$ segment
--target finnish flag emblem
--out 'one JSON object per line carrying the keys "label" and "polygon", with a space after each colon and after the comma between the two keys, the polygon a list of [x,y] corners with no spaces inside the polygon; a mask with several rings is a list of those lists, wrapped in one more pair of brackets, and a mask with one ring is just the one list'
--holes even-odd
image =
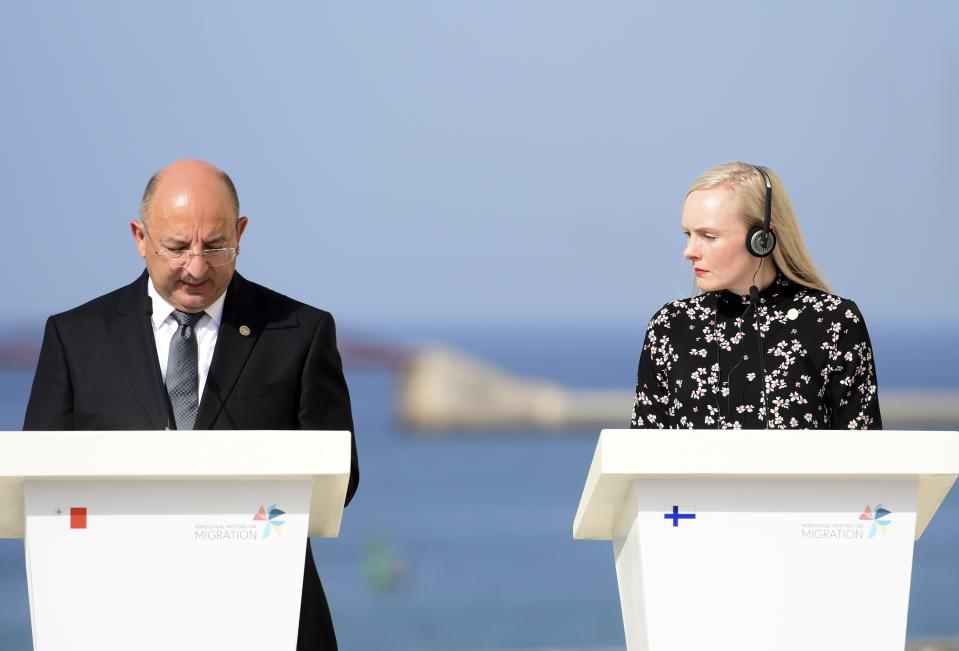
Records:
{"label": "finnish flag emblem", "polygon": [[671,520],[673,527],[678,527],[680,520],[692,520],[696,518],[696,514],[693,512],[680,512],[680,509],[678,505],[672,505],[672,511],[664,513],[664,519]]}

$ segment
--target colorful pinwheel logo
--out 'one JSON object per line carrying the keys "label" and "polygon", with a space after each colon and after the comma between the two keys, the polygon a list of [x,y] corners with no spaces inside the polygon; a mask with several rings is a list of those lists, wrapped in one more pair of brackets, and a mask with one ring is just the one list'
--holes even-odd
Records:
{"label": "colorful pinwheel logo", "polygon": [[888,519],[883,519],[887,516],[891,515],[891,511],[883,508],[882,504],[878,504],[874,507],[866,506],[863,513],[859,517],[860,520],[872,521],[872,526],[868,535],[869,540],[877,534],[877,531],[881,531],[884,536],[886,533],[886,528],[892,521]]}
{"label": "colorful pinwheel logo", "polygon": [[262,539],[267,539],[275,528],[278,534],[282,532],[280,528],[284,523],[284,521],[276,519],[285,514],[285,512],[279,509],[276,504],[272,504],[267,510],[262,505],[252,519],[255,521],[265,521],[265,527],[263,532]]}

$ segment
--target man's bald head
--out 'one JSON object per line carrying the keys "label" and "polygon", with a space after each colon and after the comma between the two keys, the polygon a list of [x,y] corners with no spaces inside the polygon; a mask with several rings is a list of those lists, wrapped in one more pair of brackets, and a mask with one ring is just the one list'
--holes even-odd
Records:
{"label": "man's bald head", "polygon": [[213,182],[222,184],[228,193],[233,204],[235,217],[239,218],[239,200],[236,188],[231,178],[227,173],[204,161],[196,159],[181,159],[170,164],[153,174],[146,185],[141,201],[140,218],[145,225],[148,221],[150,209],[153,198],[160,184],[172,183],[178,186]]}
{"label": "man's bald head", "polygon": [[130,227],[139,254],[144,260],[154,287],[161,297],[177,310],[188,312],[204,311],[223,294],[232,279],[240,241],[249,219],[238,216],[238,199],[233,183],[223,171],[203,161],[187,159],[172,163],[155,174],[148,184],[142,201],[140,219],[131,222]]}

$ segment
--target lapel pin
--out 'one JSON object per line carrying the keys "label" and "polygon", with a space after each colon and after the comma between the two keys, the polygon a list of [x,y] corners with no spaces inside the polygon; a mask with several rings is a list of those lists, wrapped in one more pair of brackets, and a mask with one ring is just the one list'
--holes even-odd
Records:
{"label": "lapel pin", "polygon": [[243,336],[245,337],[250,335],[251,333],[251,329],[247,326],[242,324],[239,328],[239,333]]}

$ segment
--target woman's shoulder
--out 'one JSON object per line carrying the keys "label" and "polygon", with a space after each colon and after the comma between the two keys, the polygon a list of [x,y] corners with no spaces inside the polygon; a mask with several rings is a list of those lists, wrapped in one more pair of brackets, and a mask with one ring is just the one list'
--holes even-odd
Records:
{"label": "woman's shoulder", "polygon": [[783,323],[798,318],[795,322],[800,329],[810,333],[819,333],[819,337],[825,341],[837,341],[841,338],[866,339],[868,335],[865,320],[861,311],[855,301],[838,295],[804,287],[795,294],[792,303],[783,306],[782,315],[776,314],[771,316],[781,316]]}
{"label": "woman's shoulder", "polygon": [[840,317],[851,320],[857,323],[863,320],[862,313],[854,300],[819,290],[805,287],[801,287],[794,297],[794,302],[798,303],[798,307],[809,309],[811,312],[835,318]]}
{"label": "woman's shoulder", "polygon": [[708,294],[701,294],[696,296],[679,299],[666,303],[655,312],[649,322],[649,328],[659,327],[672,328],[678,323],[691,324],[704,321],[708,322],[712,320],[715,306],[715,298]]}

